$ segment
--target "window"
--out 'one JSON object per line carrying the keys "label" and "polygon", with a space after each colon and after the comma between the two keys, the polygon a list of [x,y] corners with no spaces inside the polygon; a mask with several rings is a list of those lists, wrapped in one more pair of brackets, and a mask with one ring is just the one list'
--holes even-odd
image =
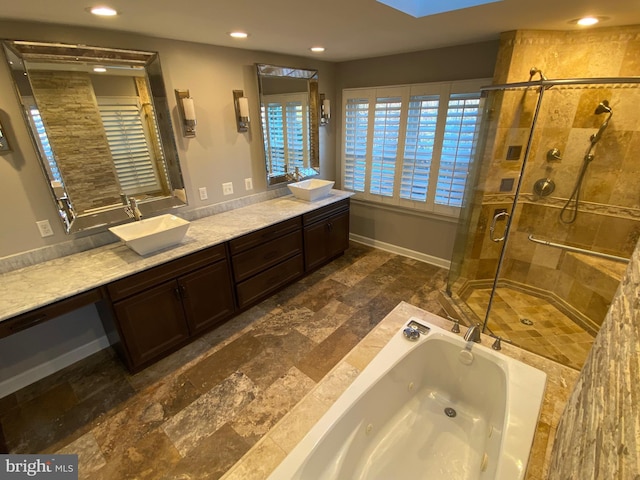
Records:
{"label": "window", "polygon": [[267,95],[263,97],[263,106],[261,110],[265,150],[272,176],[280,176],[292,171],[297,167],[301,169],[309,167],[309,148],[307,94],[296,94]]}
{"label": "window", "polygon": [[149,134],[146,130],[142,118],[143,114],[137,98],[115,97],[99,97],[98,106],[117,175],[122,191],[128,195],[143,193],[149,193],[161,189],[158,175],[151,153],[147,139]]}
{"label": "window", "polygon": [[348,89],[343,91],[344,123],[342,161],[342,188],[356,192],[358,198],[453,216],[458,215],[462,202],[467,175],[473,158],[480,115],[480,86],[489,82],[487,80],[469,81],[367,89]]}
{"label": "window", "polygon": [[28,113],[28,117],[37,134],[37,141],[38,147],[46,159],[50,178],[58,182],[62,185],[62,179],[48,139],[42,118],[38,109],[35,105],[32,105],[27,108]]}

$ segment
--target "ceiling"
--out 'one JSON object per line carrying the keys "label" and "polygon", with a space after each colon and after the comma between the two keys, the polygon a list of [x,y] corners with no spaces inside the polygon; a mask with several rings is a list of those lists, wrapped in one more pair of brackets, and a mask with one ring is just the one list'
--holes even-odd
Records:
{"label": "ceiling", "polygon": [[[86,12],[84,8],[97,5],[89,0],[58,0],[45,2],[41,0],[18,0],[4,3],[0,15],[1,19],[16,19],[119,30],[166,38],[303,56],[314,56],[329,61],[343,61],[436,48],[497,39],[500,32],[521,29],[571,30],[585,28],[570,24],[571,20],[587,15],[609,17],[600,27],[640,24],[640,0],[507,0],[421,18],[415,18],[373,0],[325,0],[312,2],[307,0],[193,0],[186,2],[171,0],[105,0],[105,3],[122,13],[115,18],[99,18]],[[236,40],[229,37],[228,33],[235,30],[243,30],[251,34],[246,40]],[[327,51],[316,55],[308,50],[314,45],[323,45]]]}

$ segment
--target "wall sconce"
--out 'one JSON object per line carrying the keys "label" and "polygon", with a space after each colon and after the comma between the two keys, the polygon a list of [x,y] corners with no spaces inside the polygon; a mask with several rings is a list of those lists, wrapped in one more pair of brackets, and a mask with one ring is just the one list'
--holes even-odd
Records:
{"label": "wall sconce", "polygon": [[328,125],[331,116],[330,105],[330,100],[325,98],[325,94],[320,94],[320,126],[324,126]]}
{"label": "wall sconce", "polygon": [[189,90],[180,90],[176,89],[175,91],[177,104],[183,127],[183,135],[186,137],[196,137],[196,132],[195,130],[196,122],[195,108],[193,98],[190,97]]}
{"label": "wall sconce", "polygon": [[11,150],[6,137],[3,131],[2,125],[0,123],[0,152],[4,152],[9,151]]}
{"label": "wall sconce", "polygon": [[243,90],[233,90],[233,94],[235,111],[237,127],[237,132],[247,132],[250,124],[249,111],[249,105],[248,98],[244,96]]}

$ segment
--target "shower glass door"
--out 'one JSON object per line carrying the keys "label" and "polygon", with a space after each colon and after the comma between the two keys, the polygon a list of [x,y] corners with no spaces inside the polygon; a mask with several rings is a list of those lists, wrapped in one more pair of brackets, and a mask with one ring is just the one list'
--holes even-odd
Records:
{"label": "shower glass door", "polygon": [[451,263],[447,286],[447,293],[456,311],[466,317],[468,323],[485,323],[504,248],[507,243],[507,232],[516,201],[516,193],[523,162],[533,125],[534,114],[538,100],[538,89],[524,89],[489,91],[483,98],[483,121],[474,164],[470,173]]}
{"label": "shower glass door", "polygon": [[478,153],[473,194],[467,200],[463,217],[465,224],[457,238],[447,290],[456,307],[471,321],[483,323],[486,333],[492,333],[528,350],[575,368],[581,368],[627,265],[624,260],[629,258],[640,236],[640,192],[635,185],[640,175],[637,153],[640,148],[640,115],[634,107],[640,100],[638,84],[612,83],[608,84],[572,85],[555,84],[544,89],[536,117],[536,107],[541,89],[533,87],[492,91],[486,99],[485,140]]}

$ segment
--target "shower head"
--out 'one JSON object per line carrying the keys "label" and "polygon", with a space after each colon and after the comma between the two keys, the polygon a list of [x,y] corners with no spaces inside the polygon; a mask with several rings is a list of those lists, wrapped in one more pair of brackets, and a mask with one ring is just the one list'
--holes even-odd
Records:
{"label": "shower head", "polygon": [[600,103],[599,103],[595,111],[595,114],[601,114],[606,112],[607,113],[612,114],[612,110],[609,104],[608,100],[604,100]]}
{"label": "shower head", "polygon": [[540,78],[540,81],[547,81],[547,77],[545,76],[541,70],[535,67],[531,67],[529,74],[530,73],[529,81],[531,81],[536,74],[539,74]]}
{"label": "shower head", "polygon": [[597,115],[604,113],[608,113],[608,116],[599,128],[597,132],[590,137],[591,143],[585,159],[589,157],[594,146],[600,139],[604,131],[607,127],[611,118],[613,113],[608,101],[609,100],[604,100],[599,103],[595,111]]}

